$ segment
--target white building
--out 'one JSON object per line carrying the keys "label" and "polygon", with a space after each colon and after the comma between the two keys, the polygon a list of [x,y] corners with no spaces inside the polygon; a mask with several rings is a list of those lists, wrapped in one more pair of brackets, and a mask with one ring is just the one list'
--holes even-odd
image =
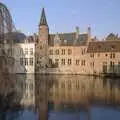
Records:
{"label": "white building", "polygon": [[25,74],[21,75],[18,75],[19,81],[25,81],[22,83],[24,83],[22,87],[24,88],[21,88],[22,97],[21,102],[21,104],[27,107],[28,106],[35,106],[35,81],[34,83],[35,79],[35,76],[32,74]]}
{"label": "white building", "polygon": [[30,42],[27,38],[23,43],[16,43],[14,44],[14,48],[13,52],[14,50],[15,65],[14,73],[34,73],[35,65],[34,67],[35,63],[35,46],[34,42]]}

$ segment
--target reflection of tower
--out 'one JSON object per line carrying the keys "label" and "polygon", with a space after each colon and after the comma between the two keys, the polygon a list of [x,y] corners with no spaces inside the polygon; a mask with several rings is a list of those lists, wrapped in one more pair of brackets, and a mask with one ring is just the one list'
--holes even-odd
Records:
{"label": "reflection of tower", "polygon": [[38,40],[36,44],[36,62],[37,66],[36,66],[39,70],[40,67],[45,68],[47,65],[47,59],[46,61],[47,57],[48,41],[49,29],[46,18],[45,13],[45,11],[43,7],[40,21],[39,27]]}
{"label": "reflection of tower", "polygon": [[48,90],[47,79],[46,78],[48,77],[44,76],[36,75],[35,78],[35,102],[36,106],[38,109],[38,114],[39,120],[48,120]]}

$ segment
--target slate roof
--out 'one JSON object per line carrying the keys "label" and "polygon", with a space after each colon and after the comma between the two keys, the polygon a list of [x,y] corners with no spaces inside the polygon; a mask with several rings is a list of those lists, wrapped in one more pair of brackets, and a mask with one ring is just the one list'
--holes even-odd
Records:
{"label": "slate roof", "polygon": [[[74,32],[72,33],[59,33],[61,34],[58,33],[59,36],[61,41],[61,45],[62,45],[65,46],[63,45],[68,46],[73,46],[76,39],[76,33]],[[80,34],[78,40],[76,42],[77,47],[79,45],[85,45],[88,39],[88,34],[84,33],[86,34]],[[51,34],[50,33],[49,38],[48,44],[51,46],[55,45],[54,44],[54,38],[56,34]]]}
{"label": "slate roof", "polygon": [[10,39],[11,39],[15,42],[13,43],[23,43],[26,38],[26,35],[23,33],[17,32],[13,32],[9,34],[8,32],[4,37],[4,40],[5,38],[8,44]]}
{"label": "slate roof", "polygon": [[118,40],[114,41],[100,41],[90,42],[88,46],[87,52],[90,53],[103,52],[120,52],[120,41]]}

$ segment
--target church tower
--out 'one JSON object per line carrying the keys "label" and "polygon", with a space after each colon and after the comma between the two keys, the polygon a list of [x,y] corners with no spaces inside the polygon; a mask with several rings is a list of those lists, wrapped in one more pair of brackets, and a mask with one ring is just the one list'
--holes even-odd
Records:
{"label": "church tower", "polygon": [[46,68],[47,66],[47,58],[48,54],[47,56],[48,50],[48,43],[49,29],[47,22],[44,8],[43,7],[41,17],[39,25],[38,39],[36,43],[36,65],[37,63],[36,68],[38,69],[42,68]]}

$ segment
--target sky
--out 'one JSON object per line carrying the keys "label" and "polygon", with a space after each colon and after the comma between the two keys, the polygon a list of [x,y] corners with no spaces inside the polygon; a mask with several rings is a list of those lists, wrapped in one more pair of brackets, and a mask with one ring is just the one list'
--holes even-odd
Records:
{"label": "sky", "polygon": [[15,27],[23,32],[27,35],[31,35],[38,32],[38,26],[40,19],[41,14],[41,10],[44,6],[45,10],[48,24],[49,25],[50,33],[54,33],[61,32],[59,33],[66,32],[74,32],[77,25],[80,29],[81,34],[82,33],[87,31],[87,27],[90,26],[92,31],[92,36],[96,36],[101,39],[108,35],[109,33],[113,32],[116,34],[120,34],[120,0],[0,0],[3,3],[7,6],[12,16],[13,22],[14,20]]}

